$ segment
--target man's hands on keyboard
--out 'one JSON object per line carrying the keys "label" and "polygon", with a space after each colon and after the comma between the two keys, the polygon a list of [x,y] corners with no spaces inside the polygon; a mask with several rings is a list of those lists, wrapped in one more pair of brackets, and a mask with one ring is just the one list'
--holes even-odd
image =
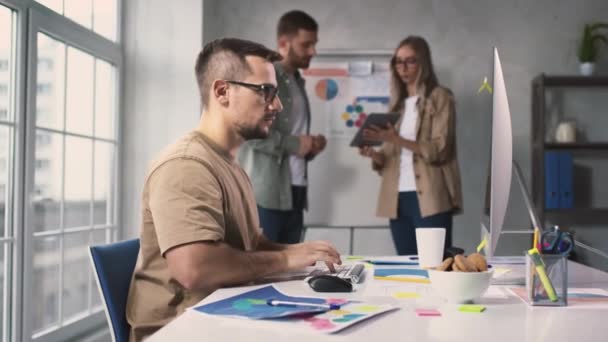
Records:
{"label": "man's hands on keyboard", "polygon": [[335,269],[334,265],[341,265],[341,261],[339,253],[332,244],[326,241],[311,241],[297,244],[289,245],[283,250],[287,261],[287,270],[301,269],[318,261],[324,262],[331,271],[335,273]]}

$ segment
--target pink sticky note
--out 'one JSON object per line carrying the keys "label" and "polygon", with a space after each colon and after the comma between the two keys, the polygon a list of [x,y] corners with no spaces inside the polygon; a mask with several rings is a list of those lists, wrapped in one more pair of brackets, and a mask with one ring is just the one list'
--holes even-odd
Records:
{"label": "pink sticky note", "polygon": [[434,317],[441,316],[441,314],[438,310],[434,309],[416,309],[415,311],[418,317]]}

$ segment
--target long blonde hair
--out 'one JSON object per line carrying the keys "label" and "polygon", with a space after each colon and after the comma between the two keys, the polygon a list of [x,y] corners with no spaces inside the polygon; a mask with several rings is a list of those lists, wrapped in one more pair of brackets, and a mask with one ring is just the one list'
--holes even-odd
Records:
{"label": "long blonde hair", "polygon": [[418,86],[418,94],[422,96],[427,97],[438,84],[437,78],[434,69],[431,56],[431,52],[428,44],[424,38],[417,36],[408,36],[400,42],[393,55],[390,65],[391,78],[390,83],[390,111],[395,112],[400,112],[403,108],[403,100],[408,96],[406,84],[402,81],[397,72],[395,62],[397,51],[403,47],[408,46],[412,48],[416,54],[416,58],[420,67],[420,76]]}

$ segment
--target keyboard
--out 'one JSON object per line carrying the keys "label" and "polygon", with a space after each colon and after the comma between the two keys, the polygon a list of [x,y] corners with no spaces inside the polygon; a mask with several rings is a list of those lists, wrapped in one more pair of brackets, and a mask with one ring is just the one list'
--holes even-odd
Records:
{"label": "keyboard", "polygon": [[338,277],[349,281],[352,283],[358,283],[363,280],[362,276],[365,269],[364,264],[352,264],[348,265],[339,266],[335,267],[336,271],[337,272],[333,273],[329,270],[325,268],[323,269],[315,269],[308,275],[309,277],[319,275],[330,275]]}

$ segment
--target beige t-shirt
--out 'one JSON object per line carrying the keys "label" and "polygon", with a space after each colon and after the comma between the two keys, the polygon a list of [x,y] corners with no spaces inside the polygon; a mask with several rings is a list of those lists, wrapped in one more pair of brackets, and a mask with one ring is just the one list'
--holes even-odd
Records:
{"label": "beige t-shirt", "polygon": [[132,328],[131,340],[139,341],[159,329],[185,310],[210,294],[204,290],[186,290],[171,276],[163,253],[174,247],[198,241],[222,241],[235,248],[246,251],[255,250],[258,237],[261,233],[255,199],[248,176],[230,155],[199,132],[195,131],[188,134],[166,149],[151,167],[144,186],[142,201],[143,222],[140,233],[141,245],[129,292],[126,316]]}

